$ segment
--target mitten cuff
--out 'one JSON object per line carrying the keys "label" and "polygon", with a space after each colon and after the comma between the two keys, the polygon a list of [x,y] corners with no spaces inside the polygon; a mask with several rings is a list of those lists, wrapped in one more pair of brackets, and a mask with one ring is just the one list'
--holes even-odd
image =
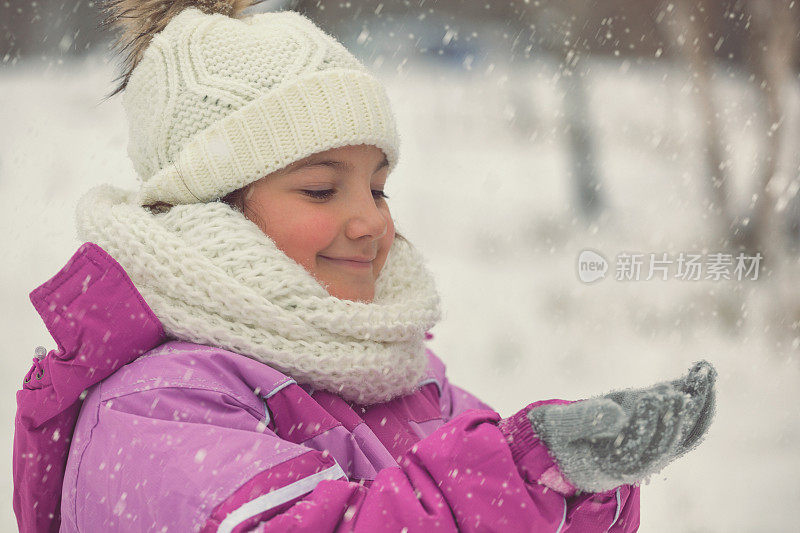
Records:
{"label": "mitten cuff", "polygon": [[526,454],[540,441],[532,429],[532,425],[527,417],[527,408],[521,410],[513,416],[503,419],[498,423],[498,427],[506,438],[512,454],[513,460],[517,463]]}
{"label": "mitten cuff", "polygon": [[497,424],[500,430],[506,438],[514,460],[523,478],[528,482],[535,482],[543,485],[565,496],[572,496],[578,490],[566,479],[549,453],[546,446],[534,431],[531,423],[527,415],[528,411],[541,405],[553,404],[560,405],[572,403],[564,400],[546,400],[532,403],[512,416],[502,420]]}

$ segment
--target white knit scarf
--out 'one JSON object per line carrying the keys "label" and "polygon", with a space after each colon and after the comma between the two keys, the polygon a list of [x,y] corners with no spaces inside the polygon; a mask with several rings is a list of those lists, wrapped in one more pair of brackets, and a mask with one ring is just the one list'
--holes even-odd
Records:
{"label": "white knit scarf", "polygon": [[135,193],[105,185],[90,190],[77,204],[78,237],[97,244],[121,264],[170,337],[231,350],[269,365],[301,382],[339,395],[346,400],[365,405],[382,402],[414,390],[425,375],[427,364],[423,334],[440,319],[439,299],[434,282],[418,251],[406,241],[395,239],[375,286],[375,299],[370,303],[343,300],[329,295],[323,286],[303,267],[283,253],[254,223],[221,201],[177,206],[157,215],[135,203]]}

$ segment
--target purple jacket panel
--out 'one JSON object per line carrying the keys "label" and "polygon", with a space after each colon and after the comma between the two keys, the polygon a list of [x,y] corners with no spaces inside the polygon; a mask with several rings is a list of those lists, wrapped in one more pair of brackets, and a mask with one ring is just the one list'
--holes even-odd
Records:
{"label": "purple jacket panel", "polygon": [[80,407],[80,397],[86,388],[108,376],[118,368],[163,342],[164,334],[162,327],[119,264],[93,243],[86,243],[80,247],[66,265],[51,279],[33,291],[29,297],[59,347],[40,360],[36,358],[18,393],[13,452],[14,509],[21,533],[58,531],[59,525],[61,490],[66,460],[75,423]]}

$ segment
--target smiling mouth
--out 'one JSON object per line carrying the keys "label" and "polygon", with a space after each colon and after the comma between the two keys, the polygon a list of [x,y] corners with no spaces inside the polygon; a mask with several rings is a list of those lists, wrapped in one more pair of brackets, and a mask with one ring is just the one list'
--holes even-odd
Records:
{"label": "smiling mouth", "polygon": [[372,261],[358,261],[342,259],[337,259],[324,256],[318,256],[332,263],[337,265],[351,268],[364,270],[372,268]]}

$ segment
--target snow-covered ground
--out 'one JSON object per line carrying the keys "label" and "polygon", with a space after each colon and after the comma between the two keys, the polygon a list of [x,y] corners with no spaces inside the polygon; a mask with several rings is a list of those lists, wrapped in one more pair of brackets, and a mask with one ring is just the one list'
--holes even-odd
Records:
{"label": "snow-covered ground", "polygon": [[[561,92],[552,64],[542,60],[525,66],[477,65],[469,72],[419,62],[380,71],[396,107],[402,136],[401,161],[386,186],[398,229],[421,248],[438,278],[446,318],[434,330],[433,348],[448,365],[450,380],[474,392],[506,417],[533,400],[554,397],[573,399],[677,377],[699,358],[711,360],[719,370],[717,418],[705,443],[649,481],[642,491],[642,532],[787,531],[795,529],[800,492],[799,342],[800,292],[791,274],[798,273],[798,262],[772,256],[759,281],[615,281],[613,268],[605,280],[587,286],[576,278],[576,257],[585,248],[597,250],[612,262],[619,252],[666,253],[705,251],[713,229],[703,206],[699,127],[684,73],[665,64],[641,66],[619,62],[593,62],[587,85],[608,214],[596,224],[585,227],[573,209]],[[115,72],[102,59],[91,58],[45,70],[22,63],[0,72],[0,224],[5,255],[0,265],[1,326],[6,345],[0,376],[5,401],[0,402],[5,429],[0,430],[0,530],[14,530],[10,465],[15,397],[36,345],[54,346],[27,298],[27,293],[54,274],[79,245],[74,235],[73,212],[77,199],[88,187],[104,181],[135,188],[134,172],[126,156],[127,129],[119,98],[100,104]],[[757,128],[750,120],[756,105],[743,75],[722,76],[718,89],[727,140],[733,147],[735,174],[742,184],[756,152]],[[746,186],[736,192],[746,199]]]}

